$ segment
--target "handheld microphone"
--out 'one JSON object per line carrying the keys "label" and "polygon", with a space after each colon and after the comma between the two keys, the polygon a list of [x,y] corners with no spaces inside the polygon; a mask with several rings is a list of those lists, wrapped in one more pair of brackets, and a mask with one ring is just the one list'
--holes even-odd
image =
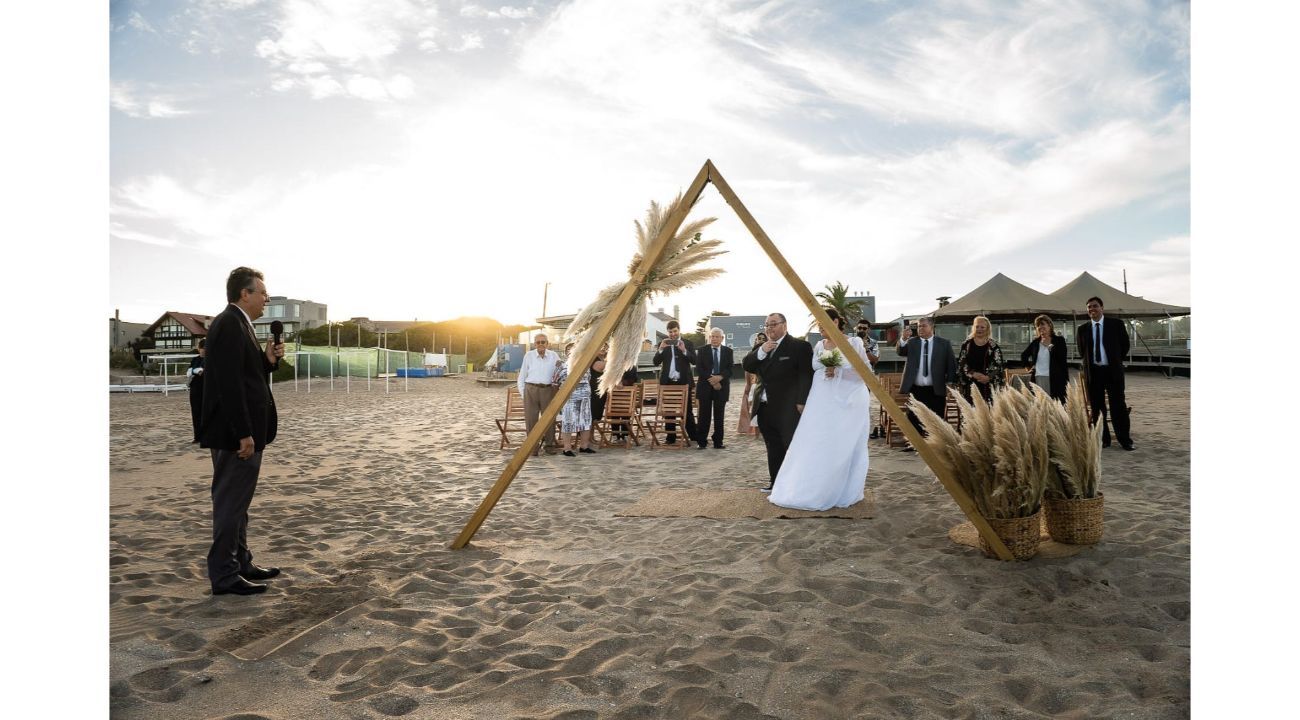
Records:
{"label": "handheld microphone", "polygon": [[273,342],[277,345],[281,343],[281,336],[283,332],[283,324],[280,320],[275,320],[270,323],[270,330],[273,337]]}

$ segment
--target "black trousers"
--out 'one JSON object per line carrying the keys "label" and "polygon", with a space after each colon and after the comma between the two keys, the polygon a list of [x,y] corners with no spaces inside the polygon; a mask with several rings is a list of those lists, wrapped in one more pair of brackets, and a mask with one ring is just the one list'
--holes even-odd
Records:
{"label": "black trousers", "polygon": [[759,428],[765,442],[770,480],[774,482],[796,431],[800,415],[795,411],[792,419],[786,414],[775,412],[768,403],[762,402],[759,406],[757,413]]}
{"label": "black trousers", "polygon": [[[1092,416],[1092,424],[1096,423],[1102,412],[1107,398],[1109,398],[1109,416],[1115,431],[1116,440],[1122,445],[1131,444],[1129,415],[1125,397],[1125,378],[1123,370],[1114,366],[1104,366],[1092,365],[1087,380],[1087,387]],[[1110,435],[1106,430],[1106,439]]]}
{"label": "black trousers", "polygon": [[[946,402],[946,386],[942,394],[933,387],[913,385],[910,392],[911,396],[934,412],[941,418],[945,416]],[[909,409],[908,416],[910,420],[923,437],[927,434],[919,418]]]}
{"label": "black trousers", "polygon": [[724,421],[726,400],[723,399],[723,391],[714,389],[707,381],[700,382],[697,386],[697,393],[700,415],[697,426],[697,433],[693,438],[701,445],[706,444],[709,435],[711,424],[713,428],[712,440],[715,447],[723,444]]}
{"label": "black trousers", "polygon": [[[685,421],[684,421],[687,437],[692,440],[696,440],[696,422],[689,392],[685,410]],[[665,423],[665,428],[667,435],[667,441],[670,445],[676,442],[676,423]],[[687,385],[689,388],[689,383],[685,382],[664,382],[660,385]]]}
{"label": "black trousers", "polygon": [[236,451],[211,449],[214,474],[212,486],[213,520],[213,541],[207,559],[208,574],[213,587],[223,587],[231,582],[243,571],[250,569],[253,557],[247,545],[248,510],[256,488],[263,452],[255,452],[246,460],[239,460]]}

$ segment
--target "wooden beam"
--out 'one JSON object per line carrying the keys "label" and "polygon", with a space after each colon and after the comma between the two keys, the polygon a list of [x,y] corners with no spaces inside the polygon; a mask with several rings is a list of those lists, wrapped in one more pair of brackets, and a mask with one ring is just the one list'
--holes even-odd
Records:
{"label": "wooden beam", "polygon": [[[968,494],[942,467],[934,453],[880,382],[855,352],[844,352],[845,357],[888,413],[957,504],[1001,560],[1014,560],[1013,556],[976,508]],[[821,326],[824,332],[841,348],[851,348],[847,338],[830,319],[815,298],[711,162],[706,161],[709,180],[714,184]]]}
{"label": "wooden beam", "polygon": [[[573,363],[573,367],[585,369],[590,366],[603,343],[610,337],[618,320],[632,302],[649,272],[659,260],[670,240],[674,237],[708,182],[710,163],[706,160],[676,209],[667,219],[664,226],[610,310],[600,321],[593,332],[596,339],[586,343],[583,351]],[[481,503],[450,548],[459,549],[468,544],[528,459],[547,428],[551,425],[584,373],[579,371],[569,375]]]}

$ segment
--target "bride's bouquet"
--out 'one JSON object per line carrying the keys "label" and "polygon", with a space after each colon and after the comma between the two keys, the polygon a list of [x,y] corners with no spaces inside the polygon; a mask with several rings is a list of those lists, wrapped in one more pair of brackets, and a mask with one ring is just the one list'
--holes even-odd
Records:
{"label": "bride's bouquet", "polygon": [[837,368],[843,366],[845,362],[844,356],[838,348],[831,349],[822,351],[819,356],[819,361],[825,368]]}

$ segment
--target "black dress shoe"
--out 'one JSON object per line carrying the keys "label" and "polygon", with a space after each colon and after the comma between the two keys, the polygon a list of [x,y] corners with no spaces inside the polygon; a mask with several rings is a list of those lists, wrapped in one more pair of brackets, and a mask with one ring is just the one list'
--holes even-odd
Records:
{"label": "black dress shoe", "polygon": [[870,434],[869,439],[879,439],[879,428],[873,428]]}
{"label": "black dress shoe", "polygon": [[713,447],[715,449],[724,449],[726,446],[724,444],[718,443],[720,444],[714,444]]}
{"label": "black dress shoe", "polygon": [[1102,446],[1103,448],[1107,448],[1111,446],[1112,442],[1108,439],[1103,439]]}
{"label": "black dress shoe", "polygon": [[596,451],[590,448],[581,448],[577,452],[588,454],[596,454]]}
{"label": "black dress shoe", "polygon": [[268,586],[264,584],[250,582],[242,577],[239,577],[222,587],[212,587],[212,595],[234,594],[239,595],[250,595],[262,593],[266,591]]}
{"label": "black dress shoe", "polygon": [[707,443],[697,443],[698,450],[699,449],[706,449],[707,447]]}
{"label": "black dress shoe", "polygon": [[1126,451],[1131,451],[1135,450],[1135,445],[1131,442],[1127,443],[1121,443],[1122,449]]}
{"label": "black dress shoe", "polygon": [[576,457],[576,455],[573,451],[569,450],[565,450],[561,453],[565,456],[570,457]]}
{"label": "black dress shoe", "polygon": [[276,567],[264,568],[254,565],[246,571],[242,571],[238,574],[244,578],[251,581],[267,580],[276,577],[281,573],[280,569]]}
{"label": "black dress shoe", "polygon": [[769,484],[769,485],[763,488],[761,488],[761,492],[765,493],[769,493],[771,492],[773,488],[773,484]]}

